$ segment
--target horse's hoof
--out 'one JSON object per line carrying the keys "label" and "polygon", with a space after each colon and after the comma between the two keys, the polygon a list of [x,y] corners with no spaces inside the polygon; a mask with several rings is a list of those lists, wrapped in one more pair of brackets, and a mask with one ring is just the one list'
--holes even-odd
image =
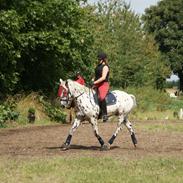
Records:
{"label": "horse's hoof", "polygon": [[106,151],[110,149],[110,145],[109,144],[105,144],[101,146],[100,150],[102,151]]}
{"label": "horse's hoof", "polygon": [[61,150],[64,151],[68,150],[70,146],[70,145],[64,143],[61,147]]}
{"label": "horse's hoof", "polygon": [[137,140],[134,133],[132,133],[131,136],[131,138],[135,148],[136,148]]}

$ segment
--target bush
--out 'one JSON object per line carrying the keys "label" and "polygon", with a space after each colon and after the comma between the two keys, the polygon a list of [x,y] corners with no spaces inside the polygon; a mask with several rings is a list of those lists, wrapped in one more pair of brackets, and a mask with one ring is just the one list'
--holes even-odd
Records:
{"label": "bush", "polygon": [[31,106],[28,110],[28,113],[35,114],[35,109],[32,107]]}
{"label": "bush", "polygon": [[45,100],[43,96],[41,96],[40,98],[39,96],[39,101],[43,104],[45,111],[51,120],[58,122],[60,122],[65,123],[66,121],[66,114],[64,114],[62,110],[58,107]]}
{"label": "bush", "polygon": [[11,110],[11,106],[4,105],[0,105],[0,127],[4,127],[5,126],[5,122],[9,120],[14,120],[18,119],[19,115],[20,114],[12,109]]}
{"label": "bush", "polygon": [[151,111],[164,111],[170,108],[172,101],[170,97],[163,91],[158,90],[154,89],[151,87],[144,87],[142,88],[128,88],[127,91],[129,93],[131,93],[135,95],[136,97],[138,109],[139,110],[142,112]]}
{"label": "bush", "polygon": [[180,83],[179,79],[178,81],[169,81],[171,82],[167,81],[165,84],[166,89],[167,88],[171,88],[175,87],[179,88]]}

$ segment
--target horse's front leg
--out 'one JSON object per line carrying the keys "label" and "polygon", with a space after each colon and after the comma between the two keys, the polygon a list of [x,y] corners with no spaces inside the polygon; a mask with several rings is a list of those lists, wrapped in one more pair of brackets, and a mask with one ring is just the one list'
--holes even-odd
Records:
{"label": "horse's front leg", "polygon": [[95,118],[91,118],[90,121],[93,128],[94,134],[98,140],[101,146],[101,150],[103,150],[104,144],[105,144],[102,138],[99,134],[98,126],[97,123],[97,119]]}
{"label": "horse's front leg", "polygon": [[77,116],[74,120],[74,122],[72,126],[66,139],[65,143],[61,146],[62,150],[66,150],[69,149],[71,141],[73,134],[79,126],[81,121],[82,120],[78,117]]}
{"label": "horse's front leg", "polygon": [[130,121],[129,121],[127,117],[126,117],[124,121],[124,125],[126,126],[130,133],[132,141],[135,147],[136,147],[137,141],[134,131],[132,127],[132,125]]}

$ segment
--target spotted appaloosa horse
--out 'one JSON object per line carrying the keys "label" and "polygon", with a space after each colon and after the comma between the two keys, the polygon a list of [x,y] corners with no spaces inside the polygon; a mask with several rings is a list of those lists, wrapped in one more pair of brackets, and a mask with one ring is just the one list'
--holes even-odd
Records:
{"label": "spotted appaloosa horse", "polygon": [[62,149],[65,150],[69,149],[69,148],[73,134],[79,126],[81,121],[87,120],[90,122],[93,128],[95,136],[96,136],[101,146],[101,150],[108,150],[112,144],[120,130],[122,129],[122,125],[124,124],[126,126],[130,133],[132,141],[135,147],[136,147],[137,141],[132,125],[128,119],[128,115],[131,111],[136,105],[136,101],[134,96],[122,91],[117,90],[113,91],[112,92],[116,98],[116,103],[112,105],[107,106],[108,115],[117,115],[119,119],[119,121],[117,125],[117,127],[111,138],[109,139],[108,143],[105,143],[99,134],[97,121],[98,119],[99,111],[99,107],[95,100],[94,96],[95,92],[94,90],[85,86],[81,85],[74,81],[70,80],[64,81],[60,78],[60,87],[62,87],[62,91],[60,95],[61,106],[69,108],[74,101],[74,106],[76,113],[76,117],[72,126],[70,130],[67,138],[65,142],[62,146]]}

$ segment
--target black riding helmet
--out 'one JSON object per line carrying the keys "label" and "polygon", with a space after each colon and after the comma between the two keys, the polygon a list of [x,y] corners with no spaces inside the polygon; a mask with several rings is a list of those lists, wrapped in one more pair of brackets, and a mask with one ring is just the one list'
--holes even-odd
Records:
{"label": "black riding helmet", "polygon": [[103,52],[99,52],[101,53],[98,53],[98,60],[103,60],[107,59],[107,55]]}

